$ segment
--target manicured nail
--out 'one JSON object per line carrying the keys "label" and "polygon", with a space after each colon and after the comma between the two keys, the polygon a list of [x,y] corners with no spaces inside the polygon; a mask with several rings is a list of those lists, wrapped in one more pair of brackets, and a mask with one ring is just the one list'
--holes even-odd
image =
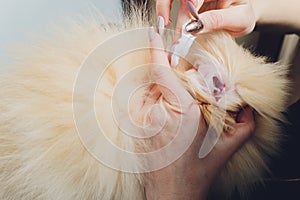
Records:
{"label": "manicured nail", "polygon": [[164,32],[164,18],[162,16],[158,16],[157,25],[157,29],[158,33],[162,36]]}
{"label": "manicured nail", "polygon": [[194,20],[190,22],[186,25],[185,30],[190,33],[196,33],[203,29],[203,24],[201,20]]}
{"label": "manicured nail", "polygon": [[149,32],[149,38],[150,42],[154,40],[155,32],[153,27],[150,27]]}
{"label": "manicured nail", "polygon": [[186,3],[187,6],[191,14],[195,19],[199,20],[199,17],[196,9],[194,5],[191,1],[188,0]]}

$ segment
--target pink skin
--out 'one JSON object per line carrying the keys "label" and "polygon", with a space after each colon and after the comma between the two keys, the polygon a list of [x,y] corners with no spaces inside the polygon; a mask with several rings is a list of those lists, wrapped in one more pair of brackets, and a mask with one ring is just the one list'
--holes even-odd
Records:
{"label": "pink skin", "polygon": [[[152,32],[150,37],[152,49],[151,53],[153,65],[153,74],[154,78],[158,84],[152,88],[155,92],[150,92],[148,97],[146,97],[142,106],[150,106],[156,103],[159,96],[161,96],[170,104],[174,103],[175,96],[181,100],[182,107],[186,108],[185,112],[181,113],[171,110],[174,115],[190,122],[190,123],[183,124],[185,132],[181,134],[187,134],[198,128],[197,134],[193,142],[186,152],[177,160],[164,168],[150,173],[149,178],[145,180],[145,187],[147,199],[162,199],[166,200],[189,199],[205,199],[210,186],[231,157],[249,138],[254,129],[255,125],[251,107],[246,108],[241,114],[234,133],[224,133],[211,152],[203,159],[198,158],[199,150],[206,133],[207,129],[198,106],[193,103],[193,99],[181,84],[177,77],[172,71],[167,56],[165,52],[157,49],[163,49],[163,44],[159,35]],[[160,145],[168,143],[171,135],[172,139],[172,133],[168,132],[163,132],[160,136],[153,138],[152,144],[159,147]],[[153,111],[150,116],[152,122],[150,126],[156,126],[155,122],[159,123],[160,115]],[[222,86],[216,81],[217,88],[221,89]],[[173,106],[177,107],[175,102]],[[164,87],[159,86],[164,85]]]}
{"label": "pink skin", "polygon": [[204,89],[207,88],[205,91],[213,96],[214,96],[215,100],[218,101],[224,93],[226,89],[226,86],[225,81],[221,80],[225,78],[223,74],[223,76],[219,74],[218,75],[220,76],[215,75],[211,76],[210,72],[216,70],[211,67],[207,67],[203,69],[203,67],[201,67],[199,71],[198,67],[195,67],[191,69],[185,72],[188,76],[192,77],[196,77],[196,79],[199,83],[200,84],[204,86]]}

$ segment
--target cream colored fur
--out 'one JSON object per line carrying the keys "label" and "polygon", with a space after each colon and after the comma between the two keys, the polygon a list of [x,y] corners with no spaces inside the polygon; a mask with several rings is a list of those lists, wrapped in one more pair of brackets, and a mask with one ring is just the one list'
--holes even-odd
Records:
{"label": "cream colored fur", "polygon": [[[57,31],[51,39],[36,39],[33,47],[24,47],[22,51],[15,54],[19,61],[9,66],[4,66],[7,70],[0,75],[0,199],[131,199],[144,199],[143,175],[123,173],[109,168],[97,161],[86,149],[81,142],[73,120],[72,105],[73,86],[80,66],[89,53],[100,43],[120,32],[149,25],[136,12],[136,16],[120,25],[101,24],[91,19],[72,24]],[[236,110],[242,105],[250,104],[257,112],[256,118],[257,124],[255,135],[232,158],[222,173],[213,189],[227,194],[237,188],[242,191],[260,178],[267,168],[267,158],[278,150],[280,139],[276,119],[282,119],[281,114],[284,109],[287,85],[286,74],[286,68],[272,64],[266,64],[263,58],[256,58],[247,51],[240,47],[226,33],[215,33],[197,37],[201,49],[193,46],[188,56],[201,62],[205,60],[214,64],[218,63],[225,67],[225,75],[228,79],[227,85],[235,90],[238,95],[229,100],[223,109]],[[108,109],[111,98],[110,95],[113,87],[123,74],[135,66],[150,62],[148,50],[129,54],[113,63],[104,82],[104,89],[97,89],[98,97],[96,101],[97,116],[105,121],[105,134],[117,144],[133,151],[136,147],[134,141],[119,135],[119,131],[113,124],[112,112]],[[189,78],[181,74],[183,82],[189,91],[197,96],[206,96],[197,91],[192,83],[187,83]],[[101,141],[93,137],[90,144],[102,151],[108,151],[101,148]],[[99,67],[105,67],[107,60],[103,57],[98,57],[93,61],[99,63]],[[151,80],[150,71],[138,77],[142,83],[146,79]],[[138,39],[133,34],[131,42],[149,43]],[[201,100],[213,105],[209,96]],[[88,101],[82,93],[82,107]],[[83,118],[89,111],[84,109],[81,114]],[[209,115],[209,110],[201,107],[202,111]],[[110,155],[117,159],[119,155]],[[110,48],[118,49],[118,45]],[[125,40],[121,45],[127,44]]]}
{"label": "cream colored fur", "polygon": [[[266,63],[264,58],[255,57],[248,51],[237,45],[230,36],[223,33],[216,33],[199,36],[197,39],[197,44],[191,50],[188,56],[190,60],[196,59],[200,67],[207,64],[214,65],[218,67],[225,67],[225,80],[228,91],[224,103],[217,104],[218,107],[231,111],[236,111],[242,107],[248,105],[254,108],[256,112],[255,118],[256,124],[255,132],[252,138],[238,151],[234,155],[221,174],[220,178],[216,182],[216,186],[212,189],[218,191],[215,193],[228,194],[234,188],[241,192],[249,190],[254,183],[258,183],[268,169],[268,165],[269,157],[280,152],[280,142],[282,135],[278,126],[278,121],[285,121],[282,115],[286,106],[286,100],[289,89],[289,82],[286,77],[287,68],[276,64]],[[210,116],[209,107],[215,105],[211,97],[207,97],[203,100],[202,96],[201,101],[209,104],[209,106],[202,107],[200,102],[200,107],[204,115]],[[226,114],[225,129],[230,128],[235,122],[234,117]],[[201,91],[197,91],[194,87],[189,87],[189,90],[197,96],[201,96]],[[193,85],[192,83],[187,85]]]}

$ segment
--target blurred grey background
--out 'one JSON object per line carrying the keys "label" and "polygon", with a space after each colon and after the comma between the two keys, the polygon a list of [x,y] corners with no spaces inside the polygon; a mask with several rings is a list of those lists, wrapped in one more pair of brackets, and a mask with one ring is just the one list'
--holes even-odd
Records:
{"label": "blurred grey background", "polygon": [[36,33],[41,34],[46,33],[49,25],[62,23],[69,17],[75,17],[81,14],[90,15],[96,12],[99,12],[112,21],[116,21],[120,20],[122,15],[121,0],[0,0],[0,56],[2,61],[6,59],[5,55],[8,49],[15,44],[22,43],[26,43],[31,35]]}

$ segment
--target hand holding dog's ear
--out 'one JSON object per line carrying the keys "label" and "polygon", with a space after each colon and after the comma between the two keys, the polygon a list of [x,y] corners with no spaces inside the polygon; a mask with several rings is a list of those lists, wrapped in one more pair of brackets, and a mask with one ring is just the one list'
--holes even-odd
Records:
{"label": "hand holding dog's ear", "polygon": [[[211,184],[230,158],[251,135],[254,129],[254,120],[251,108],[246,108],[242,113],[238,124],[234,133],[224,133],[212,151],[203,159],[198,159],[199,150],[206,134],[207,128],[198,106],[194,103],[193,99],[183,86],[180,81],[171,69],[166,53],[164,51],[164,47],[160,36],[152,28],[149,35],[151,46],[151,54],[153,66],[152,70],[154,79],[158,85],[153,89],[158,90],[151,94],[162,95],[167,102],[176,108],[178,102],[180,102],[180,107],[184,109],[184,112],[179,113],[174,109],[170,111],[188,123],[182,123],[184,132],[176,134],[182,134],[188,137],[194,134],[195,136],[192,143],[179,159],[162,169],[150,173],[149,179],[146,179],[146,191],[147,199],[170,199],[174,200],[179,199],[205,199]],[[166,144],[173,136],[168,135],[173,133],[168,131],[161,134],[163,136],[157,138],[153,144]],[[160,122],[161,113],[154,109],[151,116],[153,122]]]}

